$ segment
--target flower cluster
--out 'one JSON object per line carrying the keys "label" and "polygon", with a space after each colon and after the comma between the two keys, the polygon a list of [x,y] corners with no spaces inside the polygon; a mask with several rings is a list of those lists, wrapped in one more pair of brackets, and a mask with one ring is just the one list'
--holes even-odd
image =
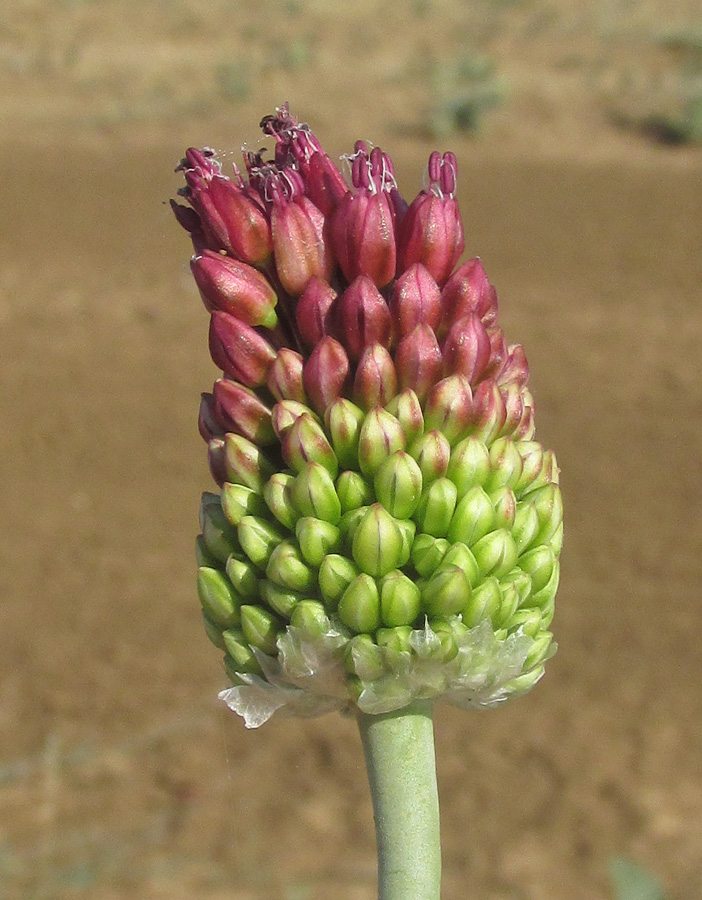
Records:
{"label": "flower cluster", "polygon": [[208,636],[225,654],[225,666],[234,686],[224,697],[254,727],[282,707],[296,714],[314,714],[354,704],[371,713],[400,708],[415,698],[440,696],[462,706],[485,706],[525,691],[537,681],[553,648],[551,631],[562,537],[562,507],[555,456],[534,440],[534,410],[523,347],[508,343],[497,321],[497,297],[477,257],[459,265],[465,236],[456,198],[456,158],[452,153],[430,154],[427,185],[408,206],[399,192],[389,156],[359,140],[350,156],[351,187],[308,127],[292,118],[286,105],[260,124],[275,146],[270,160],[263,151],[244,153],[246,177],[235,167],[227,177],[211,149],[189,149],[181,163],[188,206],[172,203],[176,218],[193,239],[192,272],[210,317],[209,352],[223,375],[202,398],[199,425],[219,492],[202,496],[198,587]]}

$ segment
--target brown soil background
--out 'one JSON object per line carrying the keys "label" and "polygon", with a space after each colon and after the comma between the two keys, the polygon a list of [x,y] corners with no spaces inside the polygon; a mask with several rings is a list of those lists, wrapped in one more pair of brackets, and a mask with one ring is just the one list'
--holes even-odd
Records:
{"label": "brown soil background", "polygon": [[447,900],[593,900],[609,897],[608,862],[614,855],[630,856],[658,874],[673,900],[702,896],[701,437],[702,156],[699,149],[663,146],[612,124],[613,111],[636,119],[674,92],[676,65],[652,40],[664,27],[694,24],[695,3],[456,0],[349,4],[94,0],[20,0],[0,23],[0,157],[3,172],[0,277],[2,536],[0,544],[0,896],[9,900],[192,900],[371,900],[375,889],[373,822],[355,723],[333,716],[313,721],[275,720],[251,733],[215,699],[223,682],[217,653],[203,637],[194,586],[193,542],[199,493],[210,486],[195,421],[199,397],[216,376],[206,352],[206,317],[188,277],[188,244],[164,204],[180,184],[172,169],[186,146],[208,144],[234,153],[246,138],[256,147],[259,117],[287,98],[336,156],[362,136],[392,151],[404,193],[415,193],[431,146],[425,123],[451,93],[454,63],[477,51],[494,60],[507,92],[478,137],[453,132],[437,141],[457,152],[469,253],[480,254],[500,294],[502,325],[529,353],[540,440],[558,451],[567,510],[567,537],[555,632],[561,648],[536,690],[519,702],[480,715],[439,707],[436,724]]}

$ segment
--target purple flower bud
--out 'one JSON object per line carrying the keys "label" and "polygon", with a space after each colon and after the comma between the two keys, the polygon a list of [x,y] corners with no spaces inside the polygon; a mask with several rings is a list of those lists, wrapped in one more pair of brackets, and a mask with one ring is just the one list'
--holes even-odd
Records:
{"label": "purple flower bud", "polygon": [[467,433],[471,420],[472,403],[473,397],[469,381],[464,375],[456,374],[443,379],[433,386],[428,395],[425,407],[425,424],[427,429],[434,429],[440,431],[452,445]]}
{"label": "purple flower bud", "polygon": [[423,263],[440,286],[447,280],[464,249],[463,225],[455,196],[455,184],[457,165],[455,155],[447,152],[442,157],[436,150],[430,157],[428,166],[429,178],[429,189],[420,193],[411,204],[401,224],[398,240],[399,269],[404,270],[416,262]]}
{"label": "purple flower bud", "polygon": [[424,324],[435,330],[441,311],[441,293],[435,280],[421,263],[415,263],[397,279],[393,286],[392,297],[390,303],[390,311],[392,322],[393,334],[397,340],[410,332],[419,324]]}
{"label": "purple flower bud", "polygon": [[311,155],[307,177],[307,192],[311,200],[322,212],[326,216],[330,216],[334,211],[343,197],[348,193],[349,189],[341,173],[328,156],[320,151]]}
{"label": "purple flower bud", "polygon": [[427,325],[418,325],[400,341],[395,354],[395,363],[400,389],[411,388],[422,403],[430,389],[442,375],[443,369],[442,355],[433,330]]}
{"label": "purple flower bud", "polygon": [[345,277],[350,282],[360,275],[368,275],[377,287],[381,288],[388,284],[395,275],[396,257],[394,211],[387,192],[395,186],[390,159],[376,147],[369,155],[365,143],[358,141],[352,159],[352,178],[355,191],[346,193],[341,199],[332,219],[330,236],[333,250]]}
{"label": "purple flower bud", "polygon": [[366,347],[374,342],[389,347],[390,327],[390,314],[387,304],[369,276],[361,275],[355,279],[334,304],[333,312],[336,335],[343,343],[351,361],[358,361]]}
{"label": "purple flower bud", "polygon": [[281,442],[285,432],[289,429],[300,416],[305,414],[310,415],[311,411],[306,405],[298,401],[290,400],[283,400],[275,404],[272,411],[272,421],[273,429]]}
{"label": "purple flower bud", "polygon": [[524,349],[521,344],[509,345],[507,359],[502,369],[497,377],[498,383],[502,385],[513,381],[521,387],[527,385],[529,374],[529,368]]}
{"label": "purple flower bud", "polygon": [[512,382],[501,389],[501,395],[505,406],[506,416],[504,424],[500,432],[499,437],[513,435],[524,418],[525,408],[520,387],[516,383]]}
{"label": "purple flower bud", "polygon": [[473,406],[471,416],[471,433],[482,440],[489,445],[501,432],[506,420],[506,409],[498,387],[493,379],[486,379],[477,386],[473,398]]}
{"label": "purple flower bud", "polygon": [[455,322],[448,334],[443,346],[444,370],[446,374],[460,374],[466,377],[472,386],[476,385],[489,361],[490,351],[490,341],[486,331],[477,315],[472,314]]}
{"label": "purple flower bud", "polygon": [[[276,269],[281,284],[292,297],[300,296],[310,279],[315,276],[325,277],[325,251],[318,218],[323,216],[310,201],[304,204],[300,202],[304,186],[298,173],[288,169],[270,175],[266,180],[263,188],[271,203],[271,227]],[[311,215],[312,209],[317,215]]]}
{"label": "purple flower bud", "polygon": [[502,329],[498,327],[488,327],[486,330],[490,344],[489,360],[482,373],[481,378],[489,377],[498,379],[500,374],[504,367],[508,356],[508,347]]}
{"label": "purple flower bud", "polygon": [[200,216],[191,207],[187,207],[177,203],[172,198],[169,202],[175,217],[178,222],[190,235],[192,240],[195,253],[199,253],[208,246],[208,241],[201,224]]}
{"label": "purple flower bud", "polygon": [[265,406],[254,392],[240,384],[227,379],[219,379],[214,384],[213,393],[217,415],[224,425],[227,432],[239,434],[261,446],[272,444],[276,439],[271,420],[271,410]]}
{"label": "purple flower bud", "polygon": [[215,437],[223,437],[225,430],[222,423],[218,418],[213,395],[210,393],[202,393],[198,419],[198,429],[203,440],[208,441]]}
{"label": "purple flower bud", "polygon": [[349,361],[343,346],[337,341],[329,336],[325,336],[321,339],[304,365],[303,374],[303,383],[306,394],[315,410],[321,414],[332,401],[342,394],[346,384],[349,373]]}
{"label": "purple flower bud", "polygon": [[205,305],[210,312],[216,309],[229,313],[248,325],[272,328],[278,322],[275,310],[277,298],[271,286],[263,274],[249,265],[209,250],[204,250],[201,254],[191,259],[191,269]]}
{"label": "purple flower bud", "polygon": [[222,438],[213,438],[208,441],[208,464],[213,480],[220,486],[229,478],[226,466],[225,451],[225,440]]}
{"label": "purple flower bud", "polygon": [[497,316],[497,296],[495,290],[489,283],[480,259],[474,258],[459,266],[444,286],[441,295],[442,312],[440,325],[437,333],[441,336],[446,334],[454,322],[472,313],[476,314],[486,326],[493,324]]}
{"label": "purple flower bud", "polygon": [[216,311],[211,316],[209,339],[210,351],[213,361],[225,374],[249,387],[257,387],[265,382],[268,370],[276,355],[269,343],[251,327],[227,313]]}
{"label": "purple flower bud", "polygon": [[303,359],[300,354],[288,348],[283,347],[279,351],[268,371],[266,384],[270,392],[278,401],[291,400],[304,403],[306,399],[302,382],[303,364]]}
{"label": "purple flower bud", "polygon": [[314,347],[324,336],[330,332],[330,323],[331,309],[337,294],[326,281],[318,277],[311,278],[296,305],[296,322],[301,338],[308,347]]}
{"label": "purple flower bud", "polygon": [[373,343],[365,349],[356,369],[353,391],[355,401],[364,409],[368,410],[376,406],[385,406],[397,393],[397,376],[392,358],[388,350],[379,343]]}

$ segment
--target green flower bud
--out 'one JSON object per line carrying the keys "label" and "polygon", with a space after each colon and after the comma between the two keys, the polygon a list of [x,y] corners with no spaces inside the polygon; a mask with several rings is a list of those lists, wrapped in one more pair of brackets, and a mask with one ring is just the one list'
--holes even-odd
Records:
{"label": "green flower bud", "polygon": [[403,547],[403,537],[393,517],[379,503],[375,503],[368,509],[355,530],[352,543],[352,556],[363,573],[379,577],[396,568],[400,559]]}
{"label": "green flower bud", "polygon": [[542,662],[548,657],[551,647],[553,639],[553,635],[548,631],[543,631],[534,636],[534,641],[528,652],[524,662],[524,669],[528,670]]}
{"label": "green flower bud", "polygon": [[472,406],[472,393],[469,380],[459,373],[447,377],[435,384],[429,392],[424,410],[425,430],[439,430],[452,445],[464,436],[469,425]]}
{"label": "green flower bud", "polygon": [[423,480],[425,485],[446,474],[451,457],[451,447],[445,436],[435,429],[421,435],[410,445],[410,453],[419,465]]}
{"label": "green flower bud", "polygon": [[516,494],[520,496],[527,491],[530,486],[540,474],[544,466],[544,451],[542,445],[535,441],[518,441],[515,445],[522,459],[522,469],[520,477],[513,486]]}
{"label": "green flower bud", "polygon": [[283,540],[283,534],[267,520],[253,516],[246,516],[240,522],[237,530],[239,541],[244,552],[251,562],[261,570],[265,570],[269,558],[275,546]]}
{"label": "green flower bud", "polygon": [[518,608],[520,599],[518,591],[514,582],[507,581],[503,580],[500,584],[501,600],[498,609],[492,617],[492,621],[496,627],[500,627],[507,626]]}
{"label": "green flower bud", "polygon": [[274,655],[277,649],[277,637],[284,629],[283,623],[272,613],[259,606],[245,605],[241,607],[241,628],[246,639],[251,646],[269,655]]}
{"label": "green flower bud", "polygon": [[329,554],[322,561],[318,575],[319,588],[327,608],[332,611],[336,610],[340,599],[346,589],[359,573],[358,569],[352,561],[345,557],[337,554]]}
{"label": "green flower bud", "polygon": [[317,462],[310,462],[305,464],[292,487],[292,497],[296,507],[302,516],[317,518],[335,525],[339,522],[341,515],[341,505],[335,490],[332,478],[327,469]]}
{"label": "green flower bud", "polygon": [[[235,673],[248,673],[263,674],[261,668],[243,631],[237,627],[224,632],[223,637],[228,655],[234,663],[231,667]],[[228,672],[230,668],[225,659],[225,664]]]}
{"label": "green flower bud", "polygon": [[276,470],[271,463],[264,455],[259,447],[242,436],[229,433],[225,435],[225,467],[228,482],[242,484],[261,494],[263,486]]}
{"label": "green flower bud", "polygon": [[269,559],[266,570],[267,578],[279,585],[294,591],[306,592],[312,589],[315,584],[314,574],[307,564],[303,561],[301,553],[297,545],[293,541],[285,540],[274,548]]}
{"label": "green flower bud", "polygon": [[295,481],[295,476],[281,472],[275,474],[268,480],[263,489],[263,497],[269,509],[280,523],[289,530],[293,530],[299,515],[292,498],[292,488]]}
{"label": "green flower bud", "polygon": [[199,567],[204,566],[212,568],[217,568],[220,562],[207,548],[207,546],[202,535],[198,535],[196,539],[196,550],[195,552],[197,565]]}
{"label": "green flower bud", "polygon": [[389,455],[397,451],[405,449],[406,443],[405,433],[399,421],[384,409],[380,408],[374,408],[367,414],[362,424],[359,439],[358,460],[362,473],[367,476],[373,476],[377,470]]}
{"label": "green flower bud", "polygon": [[391,400],[386,406],[387,411],[397,418],[401,425],[408,443],[412,442],[416,438],[424,431],[424,419],[420,403],[416,394],[411,388],[407,388]]}
{"label": "green flower bud", "polygon": [[466,575],[457,565],[446,566],[442,565],[430,578],[422,590],[422,607],[429,616],[446,616],[459,613],[467,604],[471,595],[471,585]]}
{"label": "green flower bud", "polygon": [[458,652],[458,647],[453,627],[448,621],[441,619],[430,619],[429,626],[439,639],[439,647],[432,652],[431,658],[437,662],[444,663],[448,662],[455,658]]}
{"label": "green flower bud", "polygon": [[365,417],[364,412],[349,400],[344,398],[338,398],[326,409],[325,416],[326,431],[330,436],[332,445],[340,467],[347,469],[358,469],[358,448],[361,425]]}
{"label": "green flower bud", "polygon": [[341,540],[341,533],[339,528],[329,522],[311,517],[303,517],[296,524],[296,535],[302,557],[309,566],[318,568],[327,554],[335,551],[338,547]]}
{"label": "green flower bud", "polygon": [[279,440],[282,440],[283,436],[301,415],[307,414],[312,417],[315,421],[319,423],[319,419],[315,412],[303,403],[295,400],[285,399],[275,404],[272,411],[272,422],[273,428]]}
{"label": "green flower bud", "polygon": [[519,557],[518,566],[531,577],[532,585],[532,596],[537,593],[549,583],[556,565],[556,558],[552,548],[548,545],[542,545],[531,550]]}
{"label": "green flower bud", "polygon": [[371,504],[374,499],[373,492],[369,483],[360,473],[348,470],[341,473],[336,482],[336,492],[340,501],[342,514]]}
{"label": "green flower bud", "polygon": [[463,622],[470,628],[474,627],[481,621],[495,617],[500,607],[502,596],[498,580],[492,576],[481,582],[473,591],[469,601],[463,609]]}
{"label": "green flower bud", "polygon": [[511,531],[514,524],[516,512],[516,498],[512,489],[507,486],[502,486],[489,494],[495,513],[495,528],[505,528]]}
{"label": "green flower bud", "polygon": [[197,590],[205,615],[217,625],[225,629],[240,624],[240,602],[233,588],[223,573],[218,570],[205,567],[201,567],[198,571],[197,582]]}
{"label": "green flower bud", "polygon": [[226,566],[227,575],[237,595],[244,601],[253,602],[259,597],[259,581],[256,568],[249,562],[232,554],[227,561]]}
{"label": "green flower bud", "polygon": [[517,484],[521,476],[523,464],[522,458],[516,445],[509,437],[498,438],[490,447],[489,452],[491,470],[487,480],[484,485],[485,489],[490,493],[504,486],[513,487]]}
{"label": "green flower bud", "polygon": [[324,606],[319,602],[314,600],[306,599],[299,602],[292,613],[291,621],[291,625],[302,630],[307,634],[313,637],[319,637],[329,632],[331,624],[327,615]]}
{"label": "green flower bud", "polygon": [[519,554],[523,553],[534,541],[539,529],[539,519],[535,507],[529,501],[522,501],[517,504],[514,522],[512,529],[512,534]]}
{"label": "green flower bud", "polygon": [[401,534],[402,540],[402,545],[398,562],[396,567],[400,568],[406,565],[409,561],[412,547],[416,532],[416,526],[414,522],[408,519],[396,519],[395,523]]}
{"label": "green flower bud", "polygon": [[422,476],[419,467],[413,458],[404,451],[398,451],[386,459],[377,470],[374,479],[375,492],[377,499],[394,518],[401,519],[407,519],[411,517],[419,503],[422,487]]}
{"label": "green flower bud", "polygon": [[532,584],[532,593],[529,605],[533,605],[542,608],[553,601],[559,584],[560,568],[559,560],[556,560],[548,582],[538,590],[535,591]]}
{"label": "green flower bud", "polygon": [[439,566],[451,546],[447,540],[435,538],[426,534],[419,534],[415,539],[412,545],[411,554],[412,564],[421,577],[429,577]]}
{"label": "green flower bud", "polygon": [[558,475],[559,471],[553,451],[543,451],[542,460],[542,466],[539,472],[531,482],[525,487],[521,489],[520,500],[528,497],[533,491],[552,483],[558,483]]}
{"label": "green flower bud", "polygon": [[503,529],[499,529],[483,537],[471,548],[483,578],[492,574],[499,579],[513,568],[517,561],[517,551],[514,541],[509,532]]}
{"label": "green flower bud", "polygon": [[553,536],[549,541],[549,543],[557,557],[560,555],[562,549],[563,537],[563,523],[561,522],[560,526],[556,530]]}
{"label": "green flower bud", "polygon": [[469,548],[460,542],[451,545],[440,564],[440,569],[449,566],[458,566],[465,574],[472,588],[478,582],[480,575],[479,569],[476,560]]}
{"label": "green flower bud", "polygon": [[447,471],[447,477],[453,481],[457,488],[459,498],[464,497],[471,489],[484,483],[490,475],[490,459],[488,449],[483,442],[473,437],[468,437],[456,445],[453,449]]}
{"label": "green flower bud", "polygon": [[204,544],[209,552],[219,563],[225,563],[230,554],[239,549],[236,529],[229,523],[222,510],[217,499],[216,503],[208,501],[201,504],[200,522]]}
{"label": "green flower bud", "polygon": [[563,513],[562,495],[558,485],[549,484],[543,487],[529,492],[529,502],[534,505],[539,519],[539,530],[535,540],[539,543],[546,543],[554,536],[557,530],[562,523]]}
{"label": "green flower bud", "polygon": [[298,473],[303,472],[311,462],[316,463],[328,471],[332,478],[336,477],[338,470],[338,460],[321,426],[309,414],[302,414],[284,434],[281,441],[281,445],[283,457],[289,466]]}
{"label": "green flower bud", "polygon": [[382,577],[380,584],[380,596],[381,618],[384,625],[391,628],[398,626],[411,625],[419,615],[421,606],[421,596],[418,586],[399,570],[395,570]]}
{"label": "green flower bud", "polygon": [[267,508],[260,494],[245,486],[240,484],[225,483],[222,487],[221,494],[221,504],[225,517],[231,525],[237,526],[242,518],[247,515],[263,516],[267,514]]}
{"label": "green flower bud", "polygon": [[223,637],[223,630],[211,620],[203,608],[202,612],[204,628],[208,638],[217,648],[224,650],[226,647]]}
{"label": "green flower bud", "polygon": [[544,665],[539,666],[512,679],[504,685],[504,689],[511,694],[518,696],[522,695],[529,691],[539,680],[542,676],[544,671]]}
{"label": "green flower bud", "polygon": [[284,618],[289,620],[296,606],[303,598],[304,594],[294,591],[275,583],[265,578],[260,584],[260,597],[270,608],[274,612]]}
{"label": "green flower bud", "polygon": [[508,623],[509,632],[513,633],[520,629],[526,634],[532,638],[541,630],[542,626],[541,615],[538,609],[531,608],[517,610]]}
{"label": "green flower bud", "polygon": [[524,606],[531,594],[531,578],[523,571],[520,568],[516,567],[500,579],[503,585],[513,585],[517,591],[518,599],[518,607]]}
{"label": "green flower bud", "polygon": [[401,655],[411,653],[411,645],[409,639],[413,629],[411,625],[404,625],[404,626],[381,628],[376,632],[376,639],[378,646],[382,649],[385,656],[396,663]]}
{"label": "green flower bud", "polygon": [[451,521],[448,532],[449,540],[462,542],[471,547],[479,540],[493,529],[495,524],[495,512],[489,497],[482,487],[476,486],[469,490],[459,502]]}
{"label": "green flower bud", "polygon": [[344,593],[339,603],[338,610],[338,615],[343,624],[356,633],[373,633],[380,625],[380,598],[376,582],[370,575],[362,573],[353,580]]}
{"label": "green flower bud", "polygon": [[365,682],[372,681],[383,675],[385,671],[381,651],[369,634],[357,634],[347,643],[344,649],[344,664],[349,673],[357,676]]}
{"label": "green flower bud", "polygon": [[555,593],[551,598],[551,599],[539,607],[541,615],[541,625],[544,629],[549,627],[553,620],[555,609]]}
{"label": "green flower bud", "polygon": [[423,491],[415,517],[417,524],[421,531],[436,537],[446,537],[456,508],[457,490],[453,482],[444,477],[434,481]]}

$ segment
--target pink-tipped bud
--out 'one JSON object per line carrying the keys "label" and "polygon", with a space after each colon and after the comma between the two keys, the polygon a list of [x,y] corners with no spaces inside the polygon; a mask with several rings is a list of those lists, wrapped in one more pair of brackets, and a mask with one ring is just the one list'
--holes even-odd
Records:
{"label": "pink-tipped bud", "polygon": [[209,469],[214,481],[220,486],[228,480],[228,476],[226,466],[225,441],[223,438],[212,438],[208,443],[208,452],[207,456]]}
{"label": "pink-tipped bud", "polygon": [[515,345],[510,345],[508,349],[508,356],[502,369],[497,377],[498,383],[502,385],[513,382],[522,387],[527,385],[529,374],[529,368],[524,349],[520,343]]}
{"label": "pink-tipped bud", "polygon": [[456,322],[452,327],[447,336],[442,349],[444,362],[444,370],[446,374],[460,374],[465,376],[473,387],[477,383],[488,363],[490,355],[490,341],[485,329],[477,315],[473,314]]}
{"label": "pink-tipped bud", "polygon": [[388,347],[391,328],[390,314],[387,304],[369,276],[362,275],[356,278],[336,302],[333,311],[335,333],[344,345],[351,360],[358,361],[367,346],[374,343]]}
{"label": "pink-tipped bud", "polygon": [[213,394],[209,393],[202,393],[198,417],[198,429],[201,436],[205,441],[209,441],[213,438],[218,437],[223,437],[225,430],[223,424],[218,418]]}
{"label": "pink-tipped bud", "polygon": [[470,314],[476,314],[486,326],[493,324],[497,316],[497,298],[496,291],[490,284],[480,259],[474,258],[459,266],[443,287],[441,294],[442,313],[438,333],[442,337],[446,334],[454,322]]}
{"label": "pink-tipped bud", "polygon": [[278,401],[285,400],[293,400],[304,403],[306,399],[302,380],[303,364],[303,359],[300,354],[288,348],[282,347],[268,371],[266,384],[270,392]]}
{"label": "pink-tipped bud", "polygon": [[466,435],[471,421],[471,414],[473,398],[470,384],[467,378],[460,374],[455,374],[443,379],[433,386],[428,395],[425,407],[425,426],[427,430],[436,430],[441,432],[452,445]]}
{"label": "pink-tipped bud", "polygon": [[447,280],[464,249],[464,238],[462,220],[455,195],[457,163],[454,153],[445,153],[442,157],[436,150],[430,157],[428,166],[429,188],[418,195],[410,206],[401,224],[398,240],[399,269],[403,270],[417,262],[423,263],[440,286]]}
{"label": "pink-tipped bud", "polygon": [[298,301],[295,310],[297,328],[304,343],[310,348],[315,346],[331,329],[330,319],[332,306],[337,295],[328,282],[318,277],[313,277],[308,283]]}
{"label": "pink-tipped bud", "polygon": [[210,311],[217,309],[231,314],[246,324],[252,326],[258,325],[273,328],[277,322],[275,310],[277,299],[276,295],[265,276],[250,265],[205,249],[200,255],[194,256],[191,260],[191,269],[206,308]]}
{"label": "pink-tipped bud", "polygon": [[385,405],[387,410],[398,419],[402,426],[408,443],[423,433],[424,428],[424,418],[421,405],[418,396],[412,388],[406,388]]}
{"label": "pink-tipped bud", "polygon": [[227,432],[240,434],[261,447],[275,442],[276,438],[271,421],[271,411],[252,390],[227,379],[219,379],[214,383],[213,393],[217,415],[223,423]]}
{"label": "pink-tipped bud", "polygon": [[477,386],[473,398],[470,434],[479,438],[486,444],[490,444],[501,432],[506,420],[507,412],[499,389],[494,379],[486,379]]}
{"label": "pink-tipped bud", "polygon": [[395,354],[395,363],[400,389],[411,388],[422,403],[430,389],[442,375],[443,368],[442,355],[433,330],[427,325],[418,325],[401,340]]}
{"label": "pink-tipped bud", "polygon": [[354,381],[353,393],[355,402],[367,411],[376,406],[385,406],[397,393],[397,376],[392,358],[388,350],[378,342],[366,348],[358,364]]}
{"label": "pink-tipped bud", "polygon": [[307,192],[309,197],[325,216],[331,215],[349,189],[340,172],[328,155],[318,152],[311,155],[307,180]]}
{"label": "pink-tipped bud", "polygon": [[525,408],[522,396],[521,389],[518,384],[513,382],[500,389],[500,391],[505,408],[506,416],[505,421],[498,436],[511,436],[519,426],[524,416]]}
{"label": "pink-tipped bud", "polygon": [[350,367],[347,355],[342,345],[330,336],[325,336],[315,347],[304,366],[303,373],[303,383],[306,394],[315,410],[322,414],[331,402],[341,395],[346,385]]}
{"label": "pink-tipped bud", "polygon": [[304,404],[297,401],[285,400],[275,404],[272,411],[272,422],[273,428],[279,440],[281,440],[286,431],[291,427],[300,416],[305,414],[310,415],[311,413],[309,407]]}
{"label": "pink-tipped bud", "polygon": [[346,193],[341,199],[334,214],[330,232],[333,251],[347,280],[352,281],[360,275],[368,275],[377,287],[382,288],[394,278],[396,266],[395,215],[387,192],[395,186],[390,159],[376,146],[369,155],[365,143],[358,141],[352,161],[352,177],[355,191]]}
{"label": "pink-tipped bud", "polygon": [[396,340],[411,332],[417,325],[424,324],[435,330],[439,320],[441,309],[441,293],[436,282],[423,264],[416,263],[400,276],[394,284],[390,304],[393,334]]}
{"label": "pink-tipped bud", "polygon": [[209,336],[210,353],[214,362],[225,374],[249,387],[257,387],[264,383],[270,366],[277,355],[270,344],[252,328],[227,313],[216,311],[211,316]]}
{"label": "pink-tipped bud", "polygon": [[483,372],[481,377],[491,377],[499,380],[499,377],[507,360],[509,351],[504,334],[501,328],[493,326],[485,328],[490,342],[490,351],[489,360]]}

